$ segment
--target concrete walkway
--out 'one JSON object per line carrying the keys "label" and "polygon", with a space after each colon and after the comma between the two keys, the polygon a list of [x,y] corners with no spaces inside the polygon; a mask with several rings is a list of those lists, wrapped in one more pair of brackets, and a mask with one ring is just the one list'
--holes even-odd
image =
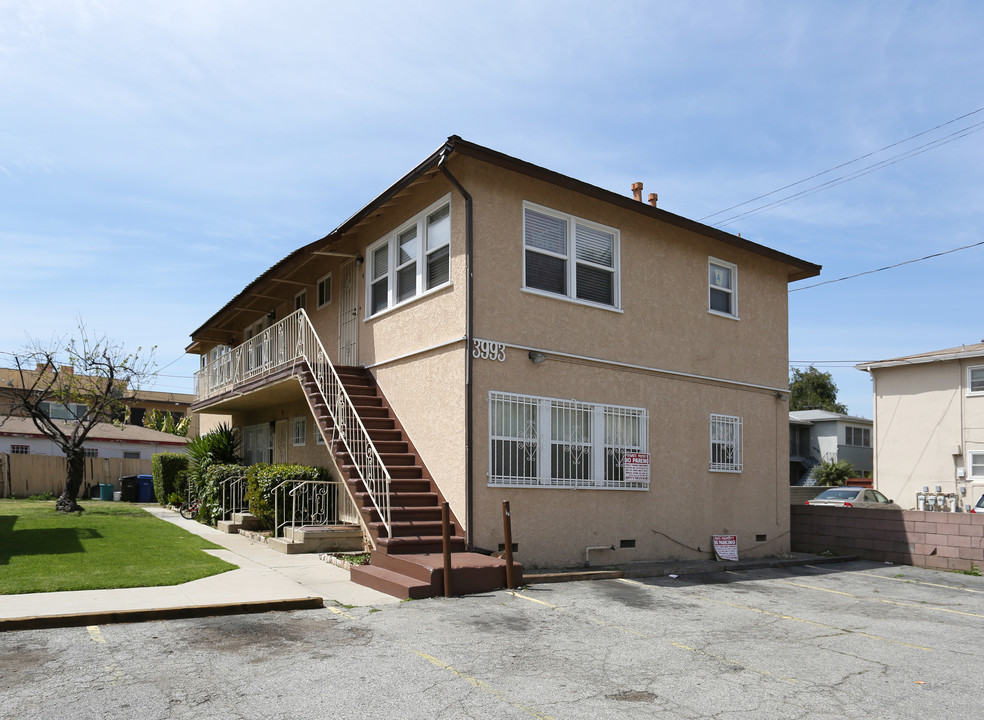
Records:
{"label": "concrete walkway", "polygon": [[323,607],[325,603],[352,606],[376,606],[399,602],[397,598],[351,583],[348,571],[327,563],[314,554],[286,555],[239,535],[229,535],[195,521],[184,520],[176,511],[146,505],[147,512],[203,537],[225,549],[205,551],[235,565],[238,569],[175,586],[22,594],[0,596],[0,631],[8,630],[97,624]]}

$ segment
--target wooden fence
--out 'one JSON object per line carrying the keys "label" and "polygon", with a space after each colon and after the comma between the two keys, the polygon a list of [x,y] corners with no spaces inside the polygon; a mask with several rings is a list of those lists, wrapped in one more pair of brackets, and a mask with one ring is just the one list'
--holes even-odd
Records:
{"label": "wooden fence", "polygon": [[[24,497],[45,493],[60,494],[64,487],[66,476],[66,462],[64,456],[25,455],[0,453],[0,497]],[[85,484],[92,485],[103,483],[113,484],[115,490],[120,490],[119,478],[127,475],[152,474],[152,463],[151,459],[86,458],[84,483],[79,495],[81,499],[85,493]]]}

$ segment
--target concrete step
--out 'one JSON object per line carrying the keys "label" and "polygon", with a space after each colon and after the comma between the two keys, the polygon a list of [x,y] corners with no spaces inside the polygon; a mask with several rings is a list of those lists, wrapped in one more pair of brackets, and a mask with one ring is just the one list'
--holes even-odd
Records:
{"label": "concrete step", "polygon": [[361,527],[356,525],[337,525],[333,526],[308,526],[292,528],[285,528],[285,536],[281,538],[271,538],[268,543],[273,549],[286,554],[333,552],[357,552],[364,549],[364,541]]}
{"label": "concrete step", "polygon": [[350,578],[355,583],[401,599],[418,599],[434,596],[430,583],[426,583],[389,570],[370,566],[353,566],[350,571]]}
{"label": "concrete step", "polygon": [[239,524],[241,529],[253,531],[260,531],[264,529],[262,522],[255,516],[247,511],[242,513],[233,513],[232,520],[235,523]]}

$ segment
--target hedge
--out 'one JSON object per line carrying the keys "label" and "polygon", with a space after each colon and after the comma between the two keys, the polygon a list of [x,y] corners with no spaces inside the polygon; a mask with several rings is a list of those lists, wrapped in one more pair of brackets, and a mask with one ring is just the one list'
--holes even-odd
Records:
{"label": "hedge", "polygon": [[187,455],[182,453],[157,453],[152,456],[152,471],[154,490],[157,501],[162,505],[167,504],[171,495],[176,493],[185,498],[187,490],[186,472],[189,466],[189,459]]}

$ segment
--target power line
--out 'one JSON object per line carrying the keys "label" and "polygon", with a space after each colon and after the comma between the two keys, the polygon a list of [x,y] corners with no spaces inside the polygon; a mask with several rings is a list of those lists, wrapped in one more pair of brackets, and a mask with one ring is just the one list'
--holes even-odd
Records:
{"label": "power line", "polygon": [[891,265],[846,276],[801,287],[788,290],[789,293],[800,291],[839,282],[896,268],[906,265],[924,261],[934,258],[964,250],[984,245],[984,241],[971,244],[932,254],[919,258],[901,262]]}
{"label": "power line", "polygon": [[718,227],[722,227],[744,218],[759,214],[768,210],[785,205],[798,199],[809,196],[859,178],[876,171],[962,138],[974,133],[984,130],[984,120],[943,137],[842,176],[833,179],[821,184],[784,197],[753,209],[734,215],[714,224]]}
{"label": "power line", "polygon": [[830,168],[798,181],[788,184],[773,191],[766,193],[711,214],[700,219],[701,222],[729,211],[749,204],[835,171],[922,136],[976,114],[984,111],[984,107],[975,110],[891,144]]}

